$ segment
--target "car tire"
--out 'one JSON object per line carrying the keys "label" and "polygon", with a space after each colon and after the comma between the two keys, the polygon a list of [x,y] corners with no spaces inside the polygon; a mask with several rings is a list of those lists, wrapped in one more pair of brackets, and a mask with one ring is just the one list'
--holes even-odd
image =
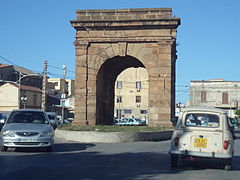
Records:
{"label": "car tire", "polygon": [[178,155],[172,154],[170,156],[170,162],[171,168],[176,168],[178,165]]}
{"label": "car tire", "polygon": [[8,148],[5,146],[0,146],[0,151],[2,152],[7,151]]}
{"label": "car tire", "polygon": [[225,165],[224,168],[224,170],[229,171],[230,171],[232,167],[230,166],[232,165]]}
{"label": "car tire", "polygon": [[232,169],[232,159],[229,159],[225,160],[224,170],[229,171]]}

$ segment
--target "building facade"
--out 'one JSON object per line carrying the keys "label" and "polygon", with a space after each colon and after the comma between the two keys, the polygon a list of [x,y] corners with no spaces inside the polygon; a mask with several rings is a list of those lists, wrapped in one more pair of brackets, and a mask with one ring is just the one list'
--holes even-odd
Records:
{"label": "building facade", "polygon": [[225,81],[222,79],[212,79],[214,80],[202,81],[191,81],[190,86],[190,105],[193,106],[203,106],[214,107],[224,109],[229,112],[230,116],[234,116],[234,111],[239,108],[240,108],[240,81]]}
{"label": "building facade", "polygon": [[[62,115],[62,106],[64,106],[64,112],[65,119],[73,114],[74,114],[75,104],[75,80],[69,79],[52,78],[48,78],[47,83],[47,93],[49,101],[51,100],[50,104],[47,106],[48,110],[49,111],[53,111],[57,112],[58,115]],[[63,98],[63,94],[65,94],[64,96]],[[53,105],[54,103],[54,107]]]}
{"label": "building facade", "polygon": [[12,83],[4,83],[0,85],[0,92],[1,96],[0,97],[0,111],[12,111],[13,109],[24,108],[39,109],[41,108],[42,94],[41,89],[35,87],[23,85],[20,86],[20,91],[19,89],[19,85]]}
{"label": "building facade", "polygon": [[[40,109],[42,100],[42,90],[41,92],[43,82],[42,81],[43,77],[41,74],[37,74],[32,71],[22,67],[5,64],[0,64],[0,84],[2,91],[6,93],[6,96],[0,96],[1,105],[0,106],[0,110],[10,110],[18,108],[32,108],[36,108]],[[45,110],[50,111],[54,111],[56,106],[60,104],[60,98],[57,98],[51,94],[56,93],[54,91],[47,91],[46,97]],[[71,86],[71,89],[66,88],[66,92],[74,92],[74,87]],[[61,87],[55,90],[60,92]],[[52,86],[53,90],[55,87],[54,83]],[[69,83],[69,84],[73,84],[72,83],[71,79]],[[48,89],[52,90],[51,88],[47,87]],[[62,83],[58,83],[61,85],[62,87]],[[8,90],[5,92],[6,88]],[[19,89],[20,86],[20,91]]]}
{"label": "building facade", "polygon": [[145,120],[147,120],[148,116],[148,99],[149,99],[148,95],[149,89],[148,74],[146,69],[144,68],[129,68],[125,70],[117,77],[117,79],[115,85],[115,109],[114,114],[115,118],[120,119],[124,117],[129,118],[131,117],[138,118]]}
{"label": "building facade", "polygon": [[47,90],[48,94],[53,95],[59,98],[61,98],[61,96],[63,93],[67,95],[69,97],[74,97],[75,91],[75,80],[69,79],[52,78],[48,78],[47,83]]}
{"label": "building facade", "polygon": [[33,72],[32,71],[22,67],[5,64],[0,64],[0,82],[6,81],[6,82],[10,81],[19,83],[19,81],[21,81],[20,84],[30,86],[36,87],[42,89],[42,76]]}

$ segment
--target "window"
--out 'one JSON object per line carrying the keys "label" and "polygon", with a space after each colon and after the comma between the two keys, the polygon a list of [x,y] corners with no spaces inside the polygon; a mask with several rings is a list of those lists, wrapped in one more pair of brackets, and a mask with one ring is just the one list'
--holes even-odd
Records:
{"label": "window", "polygon": [[119,103],[123,102],[122,101],[122,96],[117,96],[116,102]]}
{"label": "window", "polygon": [[10,115],[9,119],[8,119],[7,123],[32,123],[45,124],[49,124],[49,123],[46,119],[46,117],[45,117],[43,112],[33,111],[29,111],[25,110],[27,111],[13,111]]}
{"label": "window", "polygon": [[139,81],[136,82],[136,87],[137,91],[140,91],[141,87],[141,82]]}
{"label": "window", "polygon": [[147,110],[140,110],[140,113],[143,114],[147,114],[148,113]]}
{"label": "window", "polygon": [[116,109],[116,111],[117,119],[121,119],[122,115],[121,109]]}
{"label": "window", "polygon": [[201,91],[201,102],[203,103],[207,102],[206,95],[207,94],[206,91]]}
{"label": "window", "polygon": [[126,114],[131,114],[131,111],[133,110],[129,109],[125,109],[124,112]]}
{"label": "window", "polygon": [[2,74],[0,74],[0,79],[3,80],[4,80],[4,75]]}
{"label": "window", "polygon": [[33,106],[36,106],[37,104],[37,95],[35,93],[33,96]]}
{"label": "window", "polygon": [[117,81],[117,89],[122,89],[122,81]]}
{"label": "window", "polygon": [[228,93],[227,92],[223,92],[222,95],[222,104],[228,104]]}
{"label": "window", "polygon": [[197,113],[190,113],[185,116],[185,125],[188,126],[197,127],[201,127],[214,128],[219,127],[219,116],[212,114],[207,114],[201,113],[203,114]]}
{"label": "window", "polygon": [[136,103],[141,103],[141,96],[136,96]]}

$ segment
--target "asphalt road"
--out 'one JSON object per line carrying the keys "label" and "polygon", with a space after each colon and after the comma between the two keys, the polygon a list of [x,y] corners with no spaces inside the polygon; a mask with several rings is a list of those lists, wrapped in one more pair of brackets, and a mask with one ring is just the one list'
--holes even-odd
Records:
{"label": "asphalt road", "polygon": [[126,143],[108,144],[96,143],[86,144],[71,142],[66,142],[57,139],[54,148],[54,152],[50,153],[38,151],[36,152],[30,149],[21,149],[17,150],[11,149],[7,152],[0,152],[0,179],[3,180],[84,180],[157,180],[161,179],[186,180],[209,180],[207,179],[216,180],[240,180],[240,152],[239,148],[240,142],[240,131],[237,131],[238,138],[235,142],[235,154],[232,171],[225,171],[220,168],[220,163],[217,161],[204,161],[190,162],[180,161],[180,167],[176,169],[171,169],[169,165],[169,158],[168,153],[169,145],[169,141],[157,142],[142,142]]}

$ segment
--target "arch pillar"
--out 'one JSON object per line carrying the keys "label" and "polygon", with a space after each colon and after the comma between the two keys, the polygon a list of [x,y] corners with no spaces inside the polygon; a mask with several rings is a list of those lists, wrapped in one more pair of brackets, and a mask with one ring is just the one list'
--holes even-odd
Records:
{"label": "arch pillar", "polygon": [[76,74],[75,87],[75,113],[75,119],[81,119],[81,121],[76,121],[75,124],[80,125],[86,125],[90,124],[88,119],[88,89],[88,67],[87,69],[88,63],[88,52],[89,42],[85,41],[75,41],[74,46],[75,44],[76,61],[75,76]]}

